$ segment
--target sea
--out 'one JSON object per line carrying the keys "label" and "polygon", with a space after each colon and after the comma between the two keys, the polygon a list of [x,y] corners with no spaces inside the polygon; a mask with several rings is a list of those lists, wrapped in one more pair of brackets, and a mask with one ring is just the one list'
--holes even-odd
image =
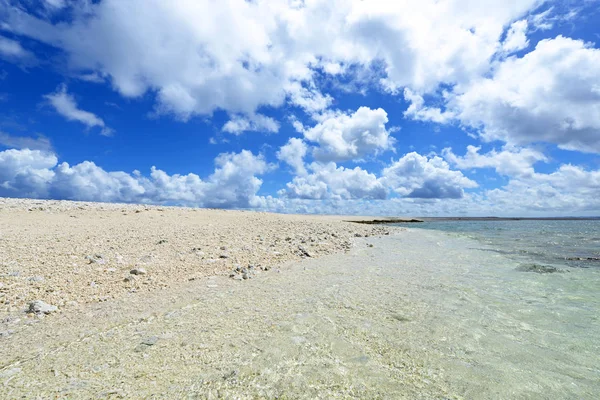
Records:
{"label": "sea", "polygon": [[[455,259],[446,266],[455,269],[454,288],[470,293],[459,307],[439,308],[437,318],[449,317],[448,311],[455,312],[446,329],[454,335],[463,335],[465,342],[471,342],[472,351],[466,359],[471,368],[480,368],[479,373],[466,373],[461,367],[449,374],[451,381],[468,381],[455,393],[469,398],[600,399],[600,220],[578,220],[495,220],[431,221],[419,224],[415,232],[431,231],[445,238],[441,245],[460,252],[448,256]],[[457,303],[456,291],[444,292],[431,304]],[[470,264],[461,266],[456,257],[462,252],[465,258],[462,262]]]}
{"label": "sea", "polygon": [[471,238],[481,243],[483,250],[500,253],[525,264],[541,266],[540,273],[546,266],[550,269],[579,268],[600,268],[600,219],[548,220],[484,220],[429,221],[419,224],[418,228],[442,231],[453,236]]}

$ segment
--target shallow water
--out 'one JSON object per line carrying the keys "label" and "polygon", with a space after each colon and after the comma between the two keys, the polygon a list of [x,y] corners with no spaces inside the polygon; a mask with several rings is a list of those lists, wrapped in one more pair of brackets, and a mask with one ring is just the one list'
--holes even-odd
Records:
{"label": "shallow water", "polygon": [[83,315],[62,315],[36,325],[3,340],[0,349],[0,398],[26,396],[84,398],[93,397],[220,398],[366,398],[370,399],[459,398],[511,399],[528,398],[596,398],[600,392],[600,303],[598,295],[599,268],[572,268],[569,272],[540,274],[518,271],[519,262],[500,253],[481,250],[481,243],[469,238],[413,228],[390,237],[367,239],[349,254],[310,260],[260,275],[257,279],[241,282],[217,277],[158,295],[97,305]]}
{"label": "shallow water", "polygon": [[419,224],[419,229],[426,229],[439,230],[455,236],[466,236],[474,239],[483,245],[483,249],[505,254],[518,261],[542,263],[563,267],[578,267],[589,268],[600,267],[600,220],[501,220],[467,221],[435,221]]}

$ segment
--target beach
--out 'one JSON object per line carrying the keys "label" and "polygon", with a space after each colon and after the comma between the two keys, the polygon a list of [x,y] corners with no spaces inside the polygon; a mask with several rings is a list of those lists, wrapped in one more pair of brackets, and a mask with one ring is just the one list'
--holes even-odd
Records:
{"label": "beach", "polygon": [[[27,313],[27,298],[3,319],[0,340],[0,398],[145,398],[332,399],[528,399],[561,398],[594,399],[600,390],[598,309],[600,305],[595,289],[600,278],[596,268],[562,267],[557,271],[522,270],[522,264],[470,237],[425,229],[352,224],[337,217],[283,216],[257,213],[106,205],[90,204],[94,217],[87,219],[88,236],[104,225],[105,233],[128,232],[134,226],[163,227],[155,236],[133,236],[153,241],[148,247],[130,242],[117,248],[121,257],[130,257],[143,248],[168,260],[156,244],[165,237],[173,245],[179,231],[159,215],[175,213],[187,235],[201,228],[190,222],[206,213],[201,225],[215,224],[232,230],[217,237],[233,249],[244,240],[242,222],[252,222],[265,238],[282,237],[288,255],[251,261],[273,267],[253,274],[252,279],[238,279],[227,258],[209,264],[211,269],[188,278],[189,270],[177,279],[162,275],[168,286],[128,286],[133,282],[119,282],[108,300],[80,296],[77,305],[66,304],[48,315]],[[136,282],[156,273],[161,264],[127,265],[111,273],[86,260],[84,254],[101,250],[91,244],[79,256],[93,272],[123,279],[131,275],[130,268],[147,268],[146,275],[136,275]],[[21,218],[39,212],[48,213],[37,220],[62,217],[52,232],[76,228],[62,223],[79,203],[40,203],[46,210],[19,211]],[[334,234],[351,245],[334,248],[310,241],[291,244],[300,228],[309,237]],[[112,212],[116,221],[142,215],[145,219],[138,225],[108,223]],[[31,225],[13,225],[11,232],[33,230],[33,216]],[[315,257],[295,253],[297,245],[315,253]],[[3,271],[2,283],[20,278]],[[218,243],[210,258],[217,260],[222,251]],[[30,297],[54,301],[37,291]],[[269,246],[262,255],[285,248]],[[101,260],[117,257],[105,250]],[[231,258],[251,257],[231,251]]]}
{"label": "beach", "polygon": [[78,308],[90,303],[106,301],[132,293],[146,293],[207,276],[228,276],[236,269],[253,267],[247,277],[289,261],[348,251],[357,237],[387,234],[394,228],[356,224],[344,221],[343,217],[285,215],[254,212],[117,204],[15,199],[0,199],[0,318],[19,313],[32,301],[41,300],[62,310]]}

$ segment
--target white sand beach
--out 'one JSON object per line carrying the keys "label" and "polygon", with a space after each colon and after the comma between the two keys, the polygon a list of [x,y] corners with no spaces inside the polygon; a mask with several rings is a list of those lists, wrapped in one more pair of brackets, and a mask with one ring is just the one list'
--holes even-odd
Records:
{"label": "white sand beach", "polygon": [[344,222],[344,217],[293,215],[173,207],[17,199],[0,199],[0,316],[18,313],[32,301],[39,300],[58,307],[59,311],[82,307],[86,304],[114,299],[133,292],[146,293],[212,275],[229,276],[235,268],[252,268],[254,274],[289,261],[347,251],[352,247],[355,237],[389,234],[390,228]]}

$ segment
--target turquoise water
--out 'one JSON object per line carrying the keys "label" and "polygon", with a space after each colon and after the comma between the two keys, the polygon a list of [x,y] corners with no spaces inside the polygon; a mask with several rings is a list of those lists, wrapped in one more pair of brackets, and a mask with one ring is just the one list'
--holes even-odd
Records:
{"label": "turquoise water", "polygon": [[[453,292],[439,293],[437,298],[427,301],[438,306],[438,318],[447,318],[447,329],[457,337],[469,338],[462,341],[461,346],[477,348],[470,356],[469,364],[481,366],[482,376],[473,376],[454,370],[452,380],[459,381],[467,378],[470,386],[492,387],[492,383],[501,382],[496,391],[481,396],[470,391],[472,398],[544,398],[593,399],[600,398],[600,282],[600,220],[557,221],[441,221],[422,223],[413,232],[440,234],[448,239],[440,242],[448,253],[448,265],[443,268],[444,274],[453,271],[453,288],[471,294],[465,302]],[[449,253],[450,249],[460,250],[455,254]],[[466,387],[458,393],[469,393]]]}
{"label": "turquoise water", "polygon": [[512,259],[525,263],[533,263],[552,266],[559,268],[600,268],[600,220],[579,220],[557,221],[533,220],[522,220],[520,221],[450,221],[426,222],[418,225],[418,228],[440,230],[458,236],[465,236],[476,240],[482,244],[482,249],[506,255]]}

